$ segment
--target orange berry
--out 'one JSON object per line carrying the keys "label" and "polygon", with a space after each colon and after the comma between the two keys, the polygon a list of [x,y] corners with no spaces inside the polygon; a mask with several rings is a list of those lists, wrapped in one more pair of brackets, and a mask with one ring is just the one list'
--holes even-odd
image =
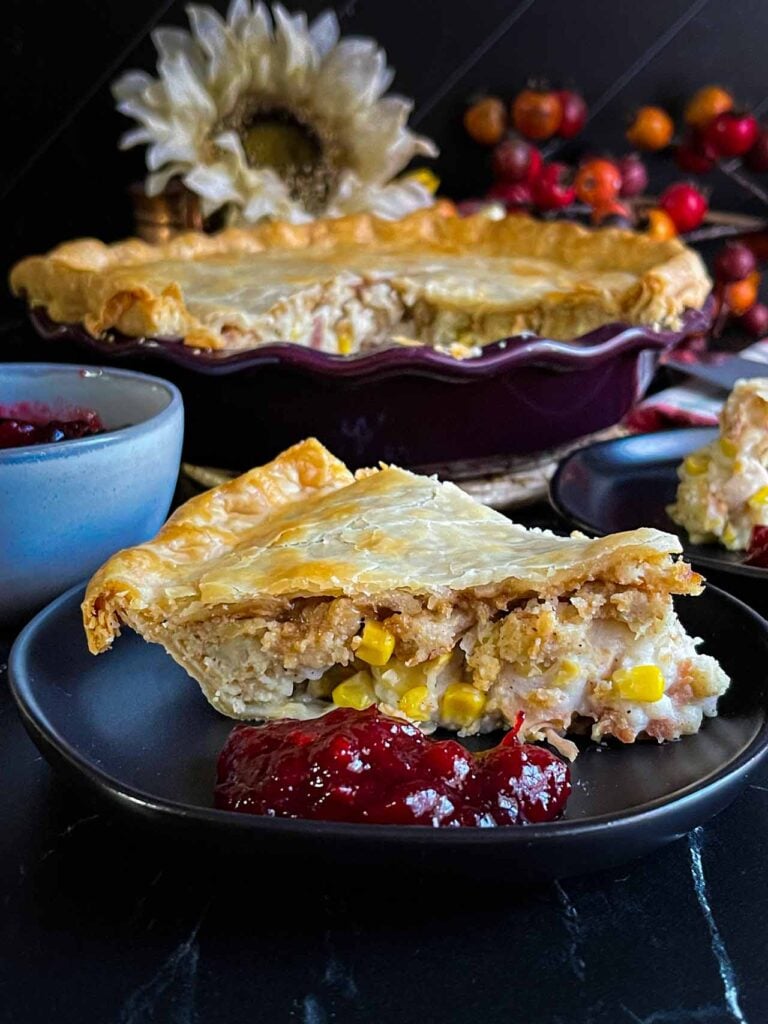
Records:
{"label": "orange berry", "polygon": [[626,134],[627,138],[632,145],[640,149],[655,151],[662,149],[669,145],[674,133],[674,123],[668,113],[660,107],[650,106],[644,106],[638,110],[631,125]]}
{"label": "orange berry", "polygon": [[734,100],[730,93],[718,85],[708,85],[697,90],[686,105],[684,117],[687,124],[693,127],[702,128],[720,114],[732,110],[734,106]]}
{"label": "orange berry", "polygon": [[617,227],[630,228],[632,224],[632,212],[626,204],[615,199],[610,201],[593,205],[591,213],[591,221],[594,226],[608,225]]}
{"label": "orange berry", "polygon": [[653,208],[648,211],[648,218],[649,222],[648,231],[649,236],[655,240],[667,240],[673,238],[677,235],[677,230],[674,222],[670,216],[663,210],[657,208]]}
{"label": "orange berry", "polygon": [[562,105],[560,97],[556,91],[527,88],[519,93],[513,102],[511,109],[513,124],[517,131],[527,139],[539,141],[549,138],[557,132],[562,120]]}
{"label": "orange berry", "polygon": [[749,276],[742,280],[726,285],[724,291],[724,301],[732,313],[739,316],[744,314],[757,302],[760,282],[760,273],[754,270]]}
{"label": "orange berry", "polygon": [[505,103],[497,97],[489,96],[478,101],[467,108],[464,115],[464,128],[473,140],[483,145],[492,146],[499,142],[507,127]]}
{"label": "orange berry", "polygon": [[592,159],[583,164],[577,173],[574,184],[577,196],[581,201],[591,206],[609,203],[618,196],[622,183],[622,176],[617,166],[612,161],[605,159]]}

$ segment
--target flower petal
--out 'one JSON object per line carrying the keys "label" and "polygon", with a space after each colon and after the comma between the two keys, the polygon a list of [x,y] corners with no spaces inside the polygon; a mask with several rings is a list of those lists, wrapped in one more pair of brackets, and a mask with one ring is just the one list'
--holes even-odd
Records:
{"label": "flower petal", "polygon": [[173,60],[179,55],[185,55],[198,74],[203,75],[205,70],[204,56],[191,35],[185,29],[164,26],[156,29],[150,34],[158,54],[158,69],[164,62]]}
{"label": "flower petal", "polygon": [[288,96],[303,96],[308,79],[313,78],[317,64],[317,56],[308,31],[306,16],[302,11],[292,17],[279,3],[273,6],[274,30],[274,54],[272,66],[274,84],[278,93],[284,93]]}
{"label": "flower petal", "polygon": [[338,42],[340,33],[339,23],[334,10],[325,10],[312,23],[309,28],[309,34],[316,53],[320,59],[325,58]]}
{"label": "flower petal", "polygon": [[433,205],[434,197],[424,186],[413,180],[394,182],[383,187],[366,185],[353,175],[346,175],[331,203],[328,211],[331,216],[341,216],[358,212],[369,211],[385,219],[396,220],[418,209]]}
{"label": "flower petal", "polygon": [[147,176],[145,183],[145,190],[148,196],[153,197],[159,195],[164,190],[170,179],[179,175],[184,171],[184,167],[173,165],[168,165],[161,170]]}
{"label": "flower petal", "polygon": [[226,18],[227,26],[237,35],[242,32],[251,14],[251,6],[248,0],[232,0],[227,11]]}
{"label": "flower petal", "polygon": [[245,198],[238,189],[227,167],[223,164],[218,164],[197,166],[183,176],[184,185],[201,197],[203,215],[207,216],[219,209],[227,203],[232,202],[242,204]]}
{"label": "flower petal", "polygon": [[139,96],[156,81],[147,73],[141,70],[133,70],[125,73],[114,82],[111,88],[112,94],[115,100],[119,101],[131,98],[135,96]]}
{"label": "flower petal", "polygon": [[369,106],[384,93],[393,80],[394,73],[386,64],[386,55],[371,39],[353,38],[342,39],[323,62],[317,80],[316,93],[319,104],[339,115],[343,116],[361,107]]}
{"label": "flower petal", "polygon": [[161,63],[161,71],[169,103],[172,108],[181,109],[195,116],[212,122],[217,116],[216,108],[208,92],[195,73],[186,55],[181,53]]}
{"label": "flower petal", "polygon": [[147,167],[151,171],[157,171],[170,162],[179,164],[194,165],[196,161],[198,148],[192,140],[184,137],[181,133],[167,135],[165,139],[155,142],[148,148],[146,156]]}

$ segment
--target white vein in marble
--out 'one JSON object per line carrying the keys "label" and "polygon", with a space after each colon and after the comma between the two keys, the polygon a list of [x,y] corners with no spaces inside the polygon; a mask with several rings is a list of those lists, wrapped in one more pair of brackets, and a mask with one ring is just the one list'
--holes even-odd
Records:
{"label": "white vein in marble", "polygon": [[712,951],[716,959],[723,986],[726,1005],[731,1016],[738,1024],[748,1024],[740,1007],[738,987],[735,972],[720,932],[718,928],[709,902],[708,891],[702,860],[702,842],[703,828],[699,826],[689,834],[689,844],[692,878],[696,896],[710,932]]}

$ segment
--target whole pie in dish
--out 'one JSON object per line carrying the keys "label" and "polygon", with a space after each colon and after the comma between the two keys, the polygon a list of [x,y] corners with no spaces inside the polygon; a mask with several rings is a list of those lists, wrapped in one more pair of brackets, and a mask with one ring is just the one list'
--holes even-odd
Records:
{"label": "whole pie in dish", "polygon": [[126,623],[149,641],[160,643],[199,683],[215,709],[240,719],[313,718],[336,706],[362,708],[374,706],[432,729],[439,725],[468,735],[516,723],[524,712],[521,739],[546,738],[572,754],[566,731],[588,728],[595,739],[612,735],[629,744],[642,734],[662,740],[696,732],[729,683],[715,659],[700,652],[675,615],[671,595],[700,593],[701,577],[673,555],[681,549],[676,537],[647,528],[592,540],[527,529],[475,501],[454,485],[389,466],[352,474],[317,441],[307,439],[268,464],[198,496],[176,511],[153,541],[116,554],[92,577],[82,606],[90,651],[103,652]]}
{"label": "whole pie in dish", "polygon": [[335,354],[348,355],[398,343],[431,345],[458,356],[474,355],[487,343],[525,332],[566,341],[613,322],[675,330],[685,309],[702,307],[711,285],[699,256],[677,240],[658,241],[637,233],[615,229],[591,230],[569,222],[542,222],[518,215],[495,221],[482,214],[460,219],[440,205],[392,223],[366,214],[303,224],[274,223],[212,235],[191,232],[158,247],[133,239],[110,246],[88,238],[61,245],[47,255],[26,258],[11,271],[11,287],[58,323],[82,323],[94,337],[114,330],[130,337],[180,338],[189,346],[231,352],[273,343],[291,342]]}
{"label": "whole pie in dish", "polygon": [[721,412],[719,436],[712,442],[687,456],[678,469],[679,484],[675,503],[667,508],[672,520],[685,528],[692,543],[718,542],[731,551],[747,549],[754,526],[768,526],[768,377],[737,380]]}

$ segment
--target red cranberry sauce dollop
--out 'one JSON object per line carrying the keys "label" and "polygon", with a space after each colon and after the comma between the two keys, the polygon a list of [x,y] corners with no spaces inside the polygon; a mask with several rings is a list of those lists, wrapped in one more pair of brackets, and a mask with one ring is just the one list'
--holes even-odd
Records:
{"label": "red cranberry sauce dollop", "polygon": [[69,420],[51,419],[40,420],[11,415],[0,415],[0,449],[4,449],[69,440],[102,433],[104,429],[97,414],[93,411],[82,412],[79,418]]}
{"label": "red cranberry sauce dollop", "polygon": [[232,731],[219,758],[215,801],[218,808],[262,815],[364,823],[486,827],[553,820],[562,813],[571,790],[569,767],[558,757],[542,747],[518,742],[513,729],[496,748],[474,755],[454,740],[431,741],[415,725],[370,710],[338,709],[310,722],[281,721],[259,726],[239,725]]}

